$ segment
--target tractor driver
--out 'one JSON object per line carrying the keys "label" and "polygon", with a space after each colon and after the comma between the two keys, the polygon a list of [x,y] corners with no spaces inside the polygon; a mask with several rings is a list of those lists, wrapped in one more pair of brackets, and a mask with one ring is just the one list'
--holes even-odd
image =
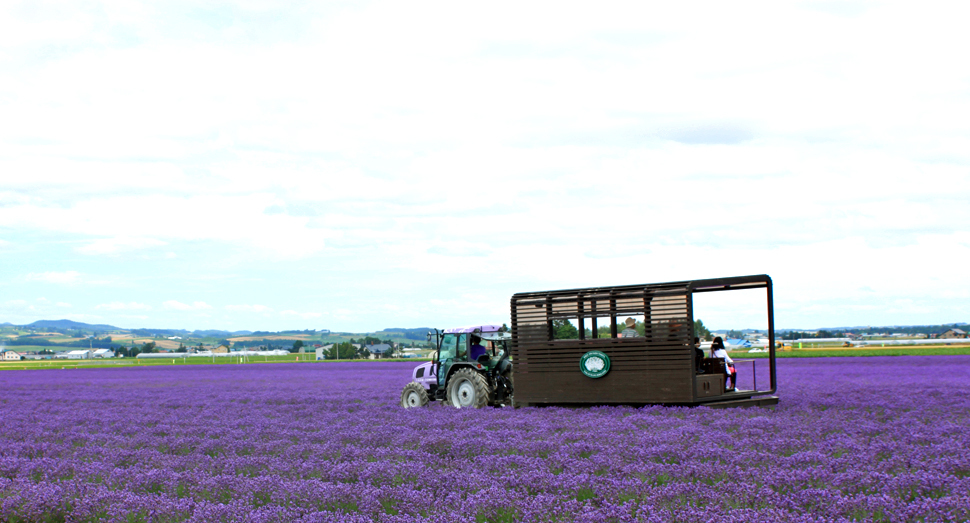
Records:
{"label": "tractor driver", "polygon": [[470,352],[470,359],[475,362],[481,356],[487,354],[487,351],[485,347],[481,345],[481,338],[473,334],[470,339],[471,343]]}

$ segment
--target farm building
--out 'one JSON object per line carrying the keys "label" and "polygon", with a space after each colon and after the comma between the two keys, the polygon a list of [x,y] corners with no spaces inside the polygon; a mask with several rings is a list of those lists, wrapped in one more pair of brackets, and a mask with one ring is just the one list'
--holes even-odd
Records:
{"label": "farm building", "polygon": [[110,358],[114,357],[114,352],[109,349],[96,349],[93,354],[93,358]]}
{"label": "farm building", "polygon": [[8,349],[3,349],[0,353],[2,353],[2,361],[18,361],[22,359],[22,356],[18,353],[12,350]]}
{"label": "farm building", "polygon": [[31,360],[53,359],[55,353],[51,352],[25,351],[20,353],[22,359]]}
{"label": "farm building", "polygon": [[326,359],[326,354],[332,354],[332,349],[335,344],[330,344],[323,346],[316,346],[315,351],[315,356],[316,360],[321,360]]}
{"label": "farm building", "polygon": [[939,335],[939,338],[945,339],[967,338],[967,333],[961,329],[953,328]]}
{"label": "farm building", "polygon": [[75,350],[64,353],[57,355],[57,359],[91,359],[93,351],[88,349],[81,350]]}
{"label": "farm building", "polygon": [[223,344],[213,348],[211,351],[213,353],[229,353],[230,351],[228,346]]}
{"label": "farm building", "polygon": [[370,358],[373,359],[383,357],[389,352],[393,350],[390,344],[374,344],[366,346],[367,349],[370,353]]}

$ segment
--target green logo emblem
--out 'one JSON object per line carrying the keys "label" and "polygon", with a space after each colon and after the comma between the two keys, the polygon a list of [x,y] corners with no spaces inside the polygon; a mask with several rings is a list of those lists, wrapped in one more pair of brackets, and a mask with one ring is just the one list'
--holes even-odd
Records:
{"label": "green logo emblem", "polygon": [[580,369],[585,376],[592,378],[600,378],[606,375],[610,369],[610,358],[604,353],[600,351],[591,351],[584,354],[580,360]]}

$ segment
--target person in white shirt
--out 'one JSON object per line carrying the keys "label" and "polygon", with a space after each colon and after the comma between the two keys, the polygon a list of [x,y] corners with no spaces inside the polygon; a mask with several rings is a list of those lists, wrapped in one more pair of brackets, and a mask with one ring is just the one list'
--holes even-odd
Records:
{"label": "person in white shirt", "polygon": [[711,348],[712,358],[719,358],[725,360],[725,368],[727,376],[730,380],[730,386],[727,390],[734,390],[736,379],[736,372],[733,360],[730,357],[727,353],[722,338],[718,336],[714,338]]}

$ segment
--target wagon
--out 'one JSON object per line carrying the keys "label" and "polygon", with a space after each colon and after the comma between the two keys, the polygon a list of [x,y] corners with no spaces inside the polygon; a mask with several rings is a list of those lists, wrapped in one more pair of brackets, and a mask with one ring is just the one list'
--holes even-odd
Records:
{"label": "wagon", "polygon": [[[551,405],[630,404],[705,405],[716,407],[778,404],[773,315],[772,281],[768,274],[677,282],[518,293],[511,298],[511,356],[514,363],[514,406]],[[739,389],[726,389],[722,360],[707,358],[699,361],[694,331],[693,294],[736,290],[765,288],[768,326],[767,360],[752,360],[748,370],[755,382]],[[625,317],[639,317],[642,331],[635,334],[623,330]],[[763,391],[758,387],[759,374]]]}

